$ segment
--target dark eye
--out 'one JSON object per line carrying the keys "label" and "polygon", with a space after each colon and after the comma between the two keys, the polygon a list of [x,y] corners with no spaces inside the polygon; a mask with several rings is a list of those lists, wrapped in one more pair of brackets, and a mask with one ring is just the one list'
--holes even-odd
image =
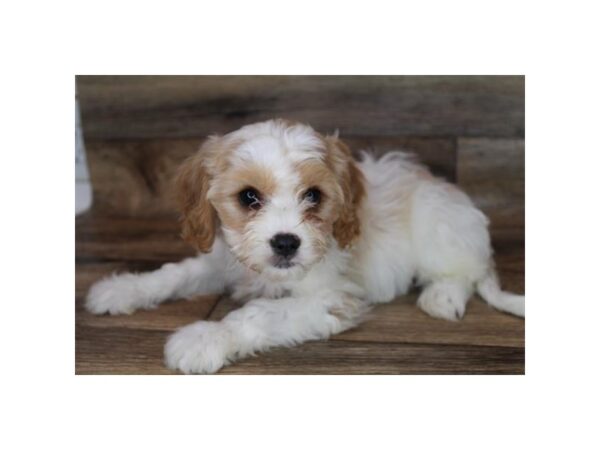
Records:
{"label": "dark eye", "polygon": [[245,207],[255,210],[261,208],[261,198],[260,194],[256,189],[252,188],[248,188],[243,190],[238,194],[240,203]]}
{"label": "dark eye", "polygon": [[314,187],[309,189],[304,193],[303,199],[317,206],[320,202],[321,198],[321,191],[317,188]]}

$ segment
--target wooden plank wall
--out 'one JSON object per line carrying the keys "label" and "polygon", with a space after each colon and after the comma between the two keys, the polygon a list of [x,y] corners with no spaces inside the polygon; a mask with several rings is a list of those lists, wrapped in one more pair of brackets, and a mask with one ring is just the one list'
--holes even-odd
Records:
{"label": "wooden plank wall", "polygon": [[245,124],[276,117],[283,117],[308,123],[323,133],[337,130],[353,149],[369,148],[378,153],[399,148],[414,152],[439,175],[459,183],[491,217],[494,226],[524,226],[524,77],[518,76],[179,76],[77,76],[76,84],[94,191],[94,211],[103,215],[151,216],[172,214],[171,179],[176,166],[197,148],[206,135],[231,131]]}
{"label": "wooden plank wall", "polygon": [[81,76],[76,79],[85,135],[89,139],[119,139],[202,137],[210,133],[230,131],[248,123],[280,116],[309,123],[322,131],[339,130],[342,135],[363,136],[463,136],[524,137],[524,77],[457,76],[238,76]]}

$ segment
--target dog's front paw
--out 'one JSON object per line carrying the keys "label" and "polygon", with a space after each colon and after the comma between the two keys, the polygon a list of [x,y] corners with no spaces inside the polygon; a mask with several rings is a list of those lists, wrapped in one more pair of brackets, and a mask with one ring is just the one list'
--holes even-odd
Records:
{"label": "dog's front paw", "polygon": [[201,373],[206,374],[216,372],[229,362],[234,354],[231,331],[222,323],[201,321],[182,328],[170,336],[165,347],[165,362],[170,369],[179,370],[187,374],[194,373]]}
{"label": "dog's front paw", "polygon": [[91,288],[85,300],[85,306],[88,311],[94,314],[103,314],[107,313],[114,314],[131,314],[135,309],[139,307],[139,300],[140,294],[135,286],[133,275],[129,274],[125,274],[104,279],[94,284]]}

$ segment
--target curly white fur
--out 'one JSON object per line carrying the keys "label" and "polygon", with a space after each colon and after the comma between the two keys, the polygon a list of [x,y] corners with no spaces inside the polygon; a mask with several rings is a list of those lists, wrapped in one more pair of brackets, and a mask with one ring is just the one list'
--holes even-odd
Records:
{"label": "curly white fur", "polygon": [[[501,291],[494,270],[486,217],[474,206],[468,197],[454,186],[436,178],[402,152],[392,152],[377,160],[365,152],[357,166],[364,177],[365,197],[359,206],[360,233],[351,246],[342,249],[332,236],[302,218],[308,206],[298,198],[300,177],[295,168],[298,162],[323,159],[324,142],[309,126],[271,121],[248,126],[225,137],[237,143],[229,158],[229,164],[239,168],[254,163],[269,171],[277,187],[259,214],[248,220],[241,231],[223,222],[209,253],[174,264],[167,264],[153,273],[115,275],[92,286],[85,305],[92,313],[130,313],[139,308],[152,308],[166,300],[196,295],[229,292],[235,298],[248,302],[219,322],[201,321],[184,327],[170,337],[165,348],[166,365],[187,373],[212,373],[235,360],[275,346],[289,346],[310,340],[323,339],[357,325],[371,305],[389,301],[407,292],[415,280],[423,289],[416,304],[431,316],[456,321],[464,315],[466,305],[475,290],[495,308],[524,317],[524,297]],[[300,237],[302,243],[290,268],[273,267],[269,240],[278,232],[291,232]],[[235,213],[235,205],[227,204],[220,211]],[[220,188],[215,181],[210,190]]]}

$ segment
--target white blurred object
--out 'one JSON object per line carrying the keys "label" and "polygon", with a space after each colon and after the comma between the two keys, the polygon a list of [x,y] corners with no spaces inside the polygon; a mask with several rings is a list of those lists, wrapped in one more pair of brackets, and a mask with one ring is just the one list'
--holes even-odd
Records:
{"label": "white blurred object", "polygon": [[76,133],[75,137],[76,147],[76,174],[75,172],[76,180],[75,204],[76,216],[86,211],[91,207],[92,201],[92,191],[86,159],[85,150],[81,125],[79,106],[78,102],[76,100]]}

